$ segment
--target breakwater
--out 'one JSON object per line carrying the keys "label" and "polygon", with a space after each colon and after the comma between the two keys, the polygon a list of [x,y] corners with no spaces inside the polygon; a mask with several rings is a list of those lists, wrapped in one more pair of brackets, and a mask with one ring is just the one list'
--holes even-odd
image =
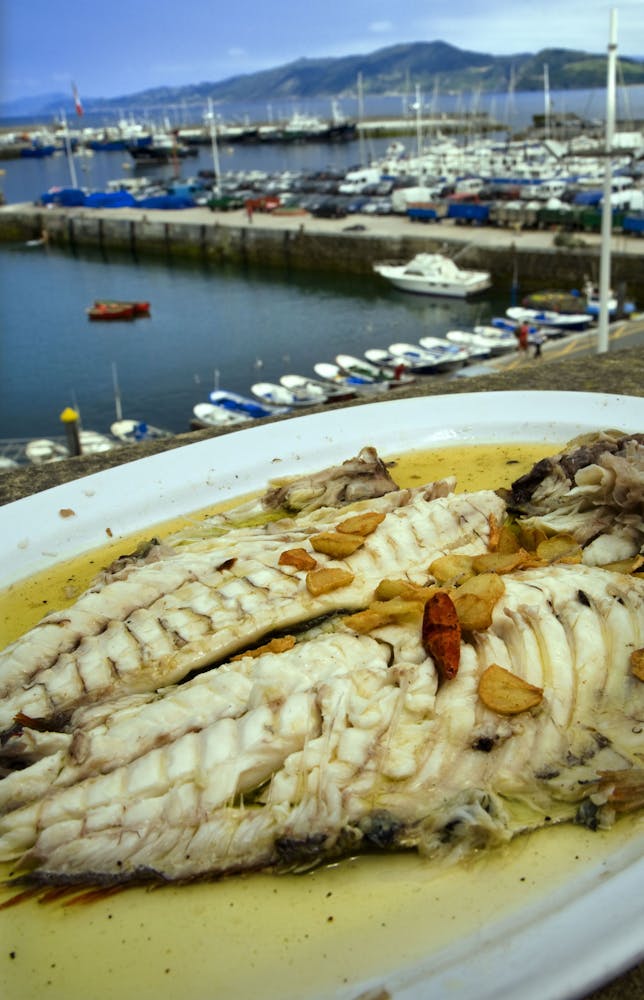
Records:
{"label": "breakwater", "polygon": [[[25,204],[0,207],[0,241],[21,242],[43,239],[53,245],[72,250],[84,247],[98,248],[101,252],[124,251],[137,257],[154,256],[191,258],[225,263],[352,274],[371,274],[373,262],[385,259],[408,259],[417,253],[448,250],[462,266],[490,270],[495,280],[511,284],[519,269],[522,288],[577,286],[585,276],[598,279],[600,242],[593,236],[558,245],[553,233],[534,233],[451,225],[445,221],[427,225],[413,224],[403,217],[369,220],[368,225],[351,225],[351,220],[314,220],[309,215],[256,216],[252,222],[243,212],[213,213],[206,209],[190,209],[177,212],[133,209],[105,210],[57,207],[49,210],[37,205]],[[611,275],[614,285],[625,285],[636,299],[644,298],[641,240],[621,238],[612,252]]]}

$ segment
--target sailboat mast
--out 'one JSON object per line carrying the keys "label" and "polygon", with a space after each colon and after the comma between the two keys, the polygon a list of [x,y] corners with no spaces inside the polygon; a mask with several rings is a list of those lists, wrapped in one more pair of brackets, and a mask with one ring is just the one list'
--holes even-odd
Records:
{"label": "sailboat mast", "polygon": [[78,187],[76,172],[75,169],[74,158],[69,131],[67,119],[65,112],[61,110],[61,116],[63,125],[63,129],[65,149],[69,167],[71,184],[74,189]]}
{"label": "sailboat mast", "polygon": [[551,109],[549,75],[549,67],[546,62],[543,67],[544,93],[544,135],[546,139],[550,139],[550,113]]}
{"label": "sailboat mast", "polygon": [[116,420],[121,421],[123,417],[122,410],[122,405],[119,385],[118,381],[117,366],[115,362],[112,362],[112,372],[113,388],[115,407]]}
{"label": "sailboat mast", "polygon": [[601,240],[599,286],[599,310],[597,348],[597,353],[606,353],[609,348],[609,316],[608,303],[610,291],[611,269],[612,187],[612,154],[614,141],[617,43],[617,10],[613,7],[610,12],[610,25],[608,51],[605,147],[605,158],[601,226]]}
{"label": "sailboat mast", "polygon": [[220,168],[217,139],[217,129],[213,106],[212,98],[208,98],[208,114],[213,162],[216,195],[219,196],[220,190]]}
{"label": "sailboat mast", "polygon": [[366,159],[364,143],[365,143],[364,124],[364,104],[363,83],[362,72],[358,72],[357,79],[358,109],[359,136],[360,164],[363,168],[366,164]]}

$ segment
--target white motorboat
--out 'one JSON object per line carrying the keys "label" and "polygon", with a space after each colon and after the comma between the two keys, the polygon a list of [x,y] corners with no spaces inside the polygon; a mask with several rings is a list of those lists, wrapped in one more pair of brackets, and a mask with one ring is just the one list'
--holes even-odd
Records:
{"label": "white motorboat", "polygon": [[112,423],[110,430],[111,434],[118,440],[128,443],[135,443],[166,438],[172,436],[172,432],[150,425],[143,421],[125,418]]}
{"label": "white motorboat", "polygon": [[283,385],[270,382],[259,382],[251,385],[251,391],[253,395],[262,402],[272,407],[278,406],[295,407],[310,407],[312,404],[310,397],[307,393],[303,393],[287,388]]}
{"label": "white motorboat", "polygon": [[394,360],[394,364],[391,366],[375,363],[346,354],[338,354],[335,359],[338,366],[347,374],[362,377],[366,377],[378,383],[389,382],[394,387],[409,384],[414,381],[414,376],[406,372],[404,362]]}
{"label": "white motorboat", "polygon": [[581,331],[587,329],[593,318],[589,313],[561,313],[551,310],[539,310],[517,306],[506,309],[506,316],[515,323],[519,324],[525,322],[550,330],[555,330],[562,334],[567,331]]}
{"label": "white motorboat", "polygon": [[223,427],[241,424],[251,421],[253,419],[250,415],[240,412],[235,412],[209,402],[197,403],[193,408],[193,414],[197,422],[202,425],[208,427]]}
{"label": "white motorboat", "polygon": [[446,297],[464,298],[487,290],[492,285],[490,272],[464,269],[458,267],[454,260],[442,254],[430,253],[420,253],[406,264],[396,264],[384,262],[373,265],[375,271],[399,290],[421,294]]}

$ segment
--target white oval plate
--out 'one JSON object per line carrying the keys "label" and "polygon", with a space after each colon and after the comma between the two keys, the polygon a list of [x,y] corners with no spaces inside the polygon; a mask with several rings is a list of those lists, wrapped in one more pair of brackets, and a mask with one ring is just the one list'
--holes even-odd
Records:
{"label": "white oval plate", "polygon": [[[235,496],[263,488],[269,479],[318,469],[353,455],[364,445],[375,445],[381,454],[452,444],[518,441],[564,441],[586,431],[612,427],[635,432],[644,430],[644,398],[578,393],[505,392],[427,397],[373,403],[251,428],[153,456],[52,489],[0,508],[2,586],[58,561],[107,542],[109,530],[115,538]],[[422,1000],[444,998],[488,1000],[561,1000],[581,995],[644,958],[644,867],[642,838],[640,834],[579,874],[572,872],[554,893],[419,961],[347,983],[331,994],[340,1000],[358,997],[364,990],[385,988],[397,1000]],[[302,998],[319,997],[314,985],[302,986]]]}

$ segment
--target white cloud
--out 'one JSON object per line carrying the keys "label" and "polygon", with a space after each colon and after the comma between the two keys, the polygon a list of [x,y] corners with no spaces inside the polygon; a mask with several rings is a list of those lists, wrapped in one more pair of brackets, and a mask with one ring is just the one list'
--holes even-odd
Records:
{"label": "white cloud", "polygon": [[384,20],[372,22],[369,26],[369,31],[377,34],[390,32],[393,27],[392,22]]}
{"label": "white cloud", "polygon": [[230,47],[227,51],[227,55],[231,58],[246,58],[248,55],[247,50],[240,47]]}

